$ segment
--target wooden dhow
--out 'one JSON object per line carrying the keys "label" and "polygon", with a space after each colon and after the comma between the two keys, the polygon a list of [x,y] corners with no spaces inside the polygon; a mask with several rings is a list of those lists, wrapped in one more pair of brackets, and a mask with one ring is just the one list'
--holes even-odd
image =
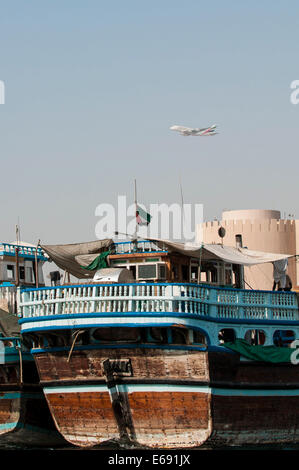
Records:
{"label": "wooden dhow", "polygon": [[65,444],[66,443],[55,427],[54,422],[49,410],[39,379],[34,360],[30,352],[30,345],[22,337],[17,315],[18,285],[24,287],[33,287],[39,283],[45,286],[41,266],[47,259],[40,249],[28,244],[1,243],[0,248],[0,395],[0,449],[23,447],[40,447]]}
{"label": "wooden dhow", "polygon": [[158,240],[143,240],[121,243],[106,240],[85,244],[42,247],[57,265],[79,278],[80,282],[48,287],[22,289],[20,293],[19,320],[24,341],[31,344],[31,350],[51,413],[61,435],[72,444],[82,447],[94,446],[112,439],[120,443],[155,448],[190,448],[204,445],[219,446],[236,446],[255,444],[293,444],[299,442],[299,369],[293,359],[297,349],[289,347],[299,336],[298,298],[295,292],[244,290],[243,266],[266,262],[274,263],[289,256],[253,252],[217,245],[189,246]]}

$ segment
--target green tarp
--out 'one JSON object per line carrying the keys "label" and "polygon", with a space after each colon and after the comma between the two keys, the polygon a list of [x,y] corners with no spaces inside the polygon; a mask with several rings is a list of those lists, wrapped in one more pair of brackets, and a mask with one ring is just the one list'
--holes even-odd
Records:
{"label": "green tarp", "polygon": [[269,346],[255,345],[251,345],[246,341],[242,339],[237,339],[233,342],[228,342],[224,343],[225,347],[230,349],[249,359],[256,361],[269,362],[274,363],[291,362],[291,355],[297,349],[286,347]]}
{"label": "green tarp", "polygon": [[106,251],[104,252],[103,252],[98,256],[87,266],[80,266],[83,268],[87,270],[96,270],[108,267],[107,260],[108,255],[110,254],[110,251]]}

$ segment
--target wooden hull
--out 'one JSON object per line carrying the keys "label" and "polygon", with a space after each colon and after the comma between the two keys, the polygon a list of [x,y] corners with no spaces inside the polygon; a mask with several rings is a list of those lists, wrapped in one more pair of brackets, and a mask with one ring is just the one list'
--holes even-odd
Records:
{"label": "wooden hull", "polygon": [[57,427],[66,440],[81,447],[98,445],[111,439],[117,439],[121,443],[132,442],[142,446],[156,448],[169,448],[198,447],[204,445],[219,446],[234,445],[299,443],[299,431],[296,424],[299,420],[299,371],[291,364],[274,365],[244,362],[240,362],[239,355],[224,351],[218,352],[182,348],[172,349],[106,347],[102,349],[84,348],[74,350],[68,362],[68,351],[58,350],[36,352],[34,356],[49,407]]}
{"label": "wooden hull", "polygon": [[[45,398],[42,389],[38,383],[28,383],[20,382],[20,373],[19,364],[11,364],[7,365],[0,365],[0,448],[19,447],[41,447],[66,444],[65,440],[59,434],[55,426]],[[24,374],[29,377],[33,378],[35,366],[33,362],[23,364],[24,368]]]}

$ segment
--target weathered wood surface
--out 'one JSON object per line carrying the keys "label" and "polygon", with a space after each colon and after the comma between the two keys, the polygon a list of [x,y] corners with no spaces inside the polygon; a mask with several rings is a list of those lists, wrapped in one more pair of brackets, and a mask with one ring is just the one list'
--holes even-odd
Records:
{"label": "weathered wood surface", "polygon": [[[0,365],[0,448],[4,448],[8,445],[24,447],[36,446],[64,445],[67,443],[58,432],[56,428],[41,387],[38,382],[34,382],[26,383],[21,380],[19,363],[9,365]],[[26,363],[23,372],[24,376],[32,379],[37,376],[34,363]]]}
{"label": "weathered wood surface", "polygon": [[79,351],[74,350],[69,361],[67,351],[59,351],[51,353],[47,353],[43,352],[34,354],[41,382],[45,384],[49,382],[74,380],[79,381],[81,380],[86,381],[96,379],[105,379],[103,364],[104,359],[130,358],[132,363],[133,372],[134,378],[145,378],[152,379],[159,378],[163,379],[170,378],[190,379],[206,381],[209,379],[208,354],[204,351],[169,350],[146,348],[148,349],[136,348],[128,349],[124,348],[98,349]]}
{"label": "weathered wood surface", "polygon": [[[296,425],[299,418],[299,370],[293,365],[267,365],[239,362],[238,355],[222,352],[145,349],[106,349],[74,350],[69,361],[67,351],[35,353],[35,358],[42,384],[45,388],[47,400],[58,429],[68,442],[81,446],[93,446],[110,439],[129,439],[144,446],[164,448],[197,447],[203,444],[220,445],[237,445],[263,443],[299,442],[299,436]],[[108,359],[113,363],[117,359],[130,361],[130,368],[122,369],[130,372],[105,372],[104,362]],[[283,389],[288,390],[288,396],[280,396]],[[185,390],[194,385],[198,390]]]}

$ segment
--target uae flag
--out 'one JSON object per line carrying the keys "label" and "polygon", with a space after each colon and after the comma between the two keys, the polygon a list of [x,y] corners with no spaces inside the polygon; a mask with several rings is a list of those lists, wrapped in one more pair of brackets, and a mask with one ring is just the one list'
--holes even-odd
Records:
{"label": "uae flag", "polygon": [[146,226],[150,223],[152,216],[148,213],[144,211],[141,207],[137,205],[136,208],[136,220],[138,225],[146,225]]}

